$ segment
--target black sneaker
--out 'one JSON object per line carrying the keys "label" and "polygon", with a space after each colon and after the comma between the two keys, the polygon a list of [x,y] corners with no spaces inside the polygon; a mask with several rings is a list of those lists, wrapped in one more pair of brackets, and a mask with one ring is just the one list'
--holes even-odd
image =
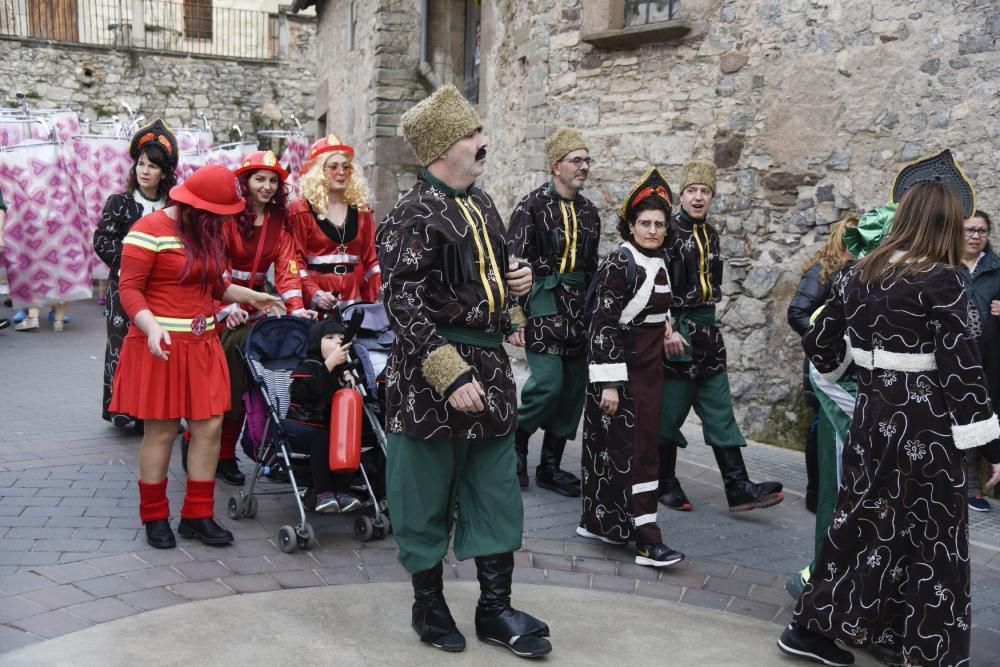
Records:
{"label": "black sneaker", "polygon": [[685,556],[681,553],[673,550],[661,542],[657,544],[637,544],[636,556],[634,562],[639,565],[655,567],[666,567],[677,563],[683,560]]}
{"label": "black sneaker", "polygon": [[834,667],[846,667],[854,664],[854,656],[849,652],[839,648],[833,640],[811,631],[796,623],[791,623],[784,628],[777,642],[778,648],[787,655]]}
{"label": "black sneaker", "polygon": [[982,495],[976,495],[978,496],[968,498],[968,503],[969,509],[979,512],[988,512],[992,510],[990,504]]}

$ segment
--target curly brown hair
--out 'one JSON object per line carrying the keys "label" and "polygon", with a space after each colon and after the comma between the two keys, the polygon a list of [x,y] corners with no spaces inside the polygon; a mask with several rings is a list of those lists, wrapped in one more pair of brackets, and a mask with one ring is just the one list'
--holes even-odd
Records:
{"label": "curly brown hair", "polygon": [[844,241],[844,231],[849,227],[857,227],[859,219],[857,215],[851,214],[834,224],[824,245],[811,256],[804,264],[803,274],[818,263],[821,268],[819,278],[819,283],[824,283],[833,275],[840,271],[850,260]]}

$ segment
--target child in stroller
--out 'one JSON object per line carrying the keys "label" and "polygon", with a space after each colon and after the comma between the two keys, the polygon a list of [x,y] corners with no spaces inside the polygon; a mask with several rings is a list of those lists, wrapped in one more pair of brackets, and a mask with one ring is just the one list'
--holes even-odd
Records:
{"label": "child in stroller", "polygon": [[334,393],[342,387],[354,387],[354,378],[347,369],[348,351],[352,343],[343,341],[346,328],[339,316],[315,322],[309,330],[308,356],[291,373],[290,402],[284,425],[288,435],[307,447],[310,454],[310,469],[315,497],[315,512],[323,514],[349,512],[361,507],[362,501],[351,493],[351,484],[355,476],[355,472],[335,473],[330,472],[329,431],[331,423],[331,401]]}

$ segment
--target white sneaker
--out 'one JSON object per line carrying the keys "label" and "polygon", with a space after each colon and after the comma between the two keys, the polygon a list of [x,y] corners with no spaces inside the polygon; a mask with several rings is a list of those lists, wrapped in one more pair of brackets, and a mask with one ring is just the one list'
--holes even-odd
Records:
{"label": "white sneaker", "polygon": [[605,543],[615,545],[623,545],[628,543],[625,541],[619,541],[592,533],[583,526],[581,525],[576,528],[576,535],[589,539],[597,539]]}
{"label": "white sneaker", "polygon": [[33,318],[28,317],[14,327],[15,331],[35,331],[39,329],[39,321],[37,317]]}

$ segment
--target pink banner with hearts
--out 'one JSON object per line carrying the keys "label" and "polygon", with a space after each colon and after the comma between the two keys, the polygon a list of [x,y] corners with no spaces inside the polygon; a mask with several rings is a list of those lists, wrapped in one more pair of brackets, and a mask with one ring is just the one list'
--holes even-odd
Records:
{"label": "pink banner with hearts", "polygon": [[[101,213],[108,197],[113,194],[125,191],[132,162],[128,152],[129,140],[109,137],[75,137],[67,145],[71,158],[69,164],[70,174],[80,187],[83,195],[83,224],[90,239],[101,219]],[[103,279],[108,278],[108,268],[95,254],[91,243],[88,247],[92,278]]]}
{"label": "pink banner with hearts", "polygon": [[0,153],[0,187],[8,207],[5,234],[4,260],[12,299],[20,307],[34,304],[39,306],[91,298],[90,262],[92,247],[85,219],[83,192],[71,174],[72,155],[66,146],[42,144]]}

